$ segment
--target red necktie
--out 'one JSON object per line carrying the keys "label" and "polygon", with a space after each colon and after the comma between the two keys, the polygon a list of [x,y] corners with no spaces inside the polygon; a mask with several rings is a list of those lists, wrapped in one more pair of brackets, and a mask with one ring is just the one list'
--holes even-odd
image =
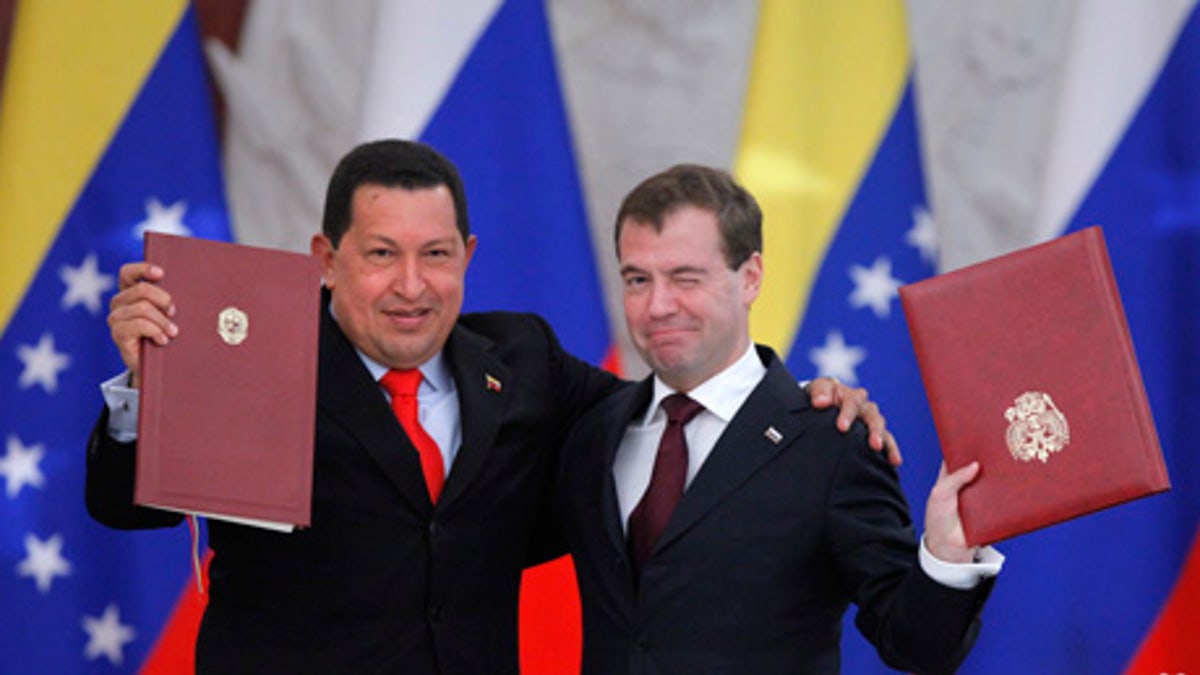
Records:
{"label": "red necktie", "polygon": [[432,502],[436,504],[444,482],[444,465],[441,453],[436,443],[423,428],[419,421],[417,392],[422,379],[422,373],[416,369],[407,370],[389,370],[380,380],[381,385],[392,395],[391,404],[394,412],[409,438],[418,451],[425,480]]}
{"label": "red necktie", "polygon": [[660,442],[649,485],[642,498],[630,516],[628,528],[629,543],[635,571],[639,572],[669,520],[683,493],[687,474],[688,452],[682,427],[703,409],[702,405],[682,394],[677,393],[666,397],[662,402],[668,421]]}

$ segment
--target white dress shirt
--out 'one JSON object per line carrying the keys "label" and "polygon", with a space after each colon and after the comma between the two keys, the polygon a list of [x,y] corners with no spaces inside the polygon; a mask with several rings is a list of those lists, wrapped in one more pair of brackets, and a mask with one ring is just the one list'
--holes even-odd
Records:
{"label": "white dress shirt", "polygon": [[[688,451],[688,462],[685,486],[689,486],[729,423],[767,371],[752,346],[738,361],[686,394],[705,408],[683,427]],[[663,399],[676,392],[655,375],[652,400],[646,414],[629,423],[614,460],[613,471],[623,527],[627,526],[629,517],[649,485],[659,442],[667,421],[666,414],[660,404]]]}
{"label": "white dress shirt", "polygon": [[[731,420],[766,374],[766,369],[759,358],[755,347],[751,344],[746,353],[730,366],[686,394],[706,408],[683,427],[688,449],[688,462],[685,490],[702,467]],[[660,404],[663,399],[676,392],[655,375],[651,403],[645,414],[633,420],[628,426],[617,451],[612,469],[623,528],[627,528],[629,517],[649,485],[659,441],[666,424],[666,415]],[[971,589],[983,578],[998,574],[1005,557],[991,547],[981,548],[977,562],[965,564],[948,563],[938,559],[928,551],[922,537],[920,547],[919,561],[926,574],[943,585],[960,589]]]}

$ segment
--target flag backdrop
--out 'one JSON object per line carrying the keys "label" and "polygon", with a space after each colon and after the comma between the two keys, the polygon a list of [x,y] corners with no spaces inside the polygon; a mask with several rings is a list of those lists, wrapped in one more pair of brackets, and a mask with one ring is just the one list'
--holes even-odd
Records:
{"label": "flag backdrop", "polygon": [[[543,2],[539,0],[475,0],[450,7],[420,2],[385,3],[377,25],[378,38],[368,83],[363,138],[414,137],[433,145],[457,164],[466,186],[471,227],[480,241],[467,275],[464,311],[501,309],[537,312],[548,319],[567,350],[595,364],[606,363],[611,343]],[[572,568],[565,558],[527,572],[521,598],[522,672],[555,674],[578,670],[580,644],[579,609]]]}
{"label": "flag backdrop", "polygon": [[186,528],[154,532],[115,532],[90,521],[83,502],[86,439],[102,404],[97,384],[123,368],[104,321],[120,264],[142,258],[141,233],[148,228],[226,240],[229,232],[196,21],[184,2],[146,1],[110,3],[18,3],[0,115],[0,350],[0,574],[0,604],[6,615],[0,635],[0,673],[134,673],[152,660],[161,672],[181,673],[190,668],[190,649],[185,638],[183,666],[159,650],[160,661],[149,659],[188,586],[190,542]]}
{"label": "flag backdrop", "polygon": [[1051,169],[1044,192],[1053,199],[1040,222],[1050,237],[1099,223],[1105,234],[1173,487],[1172,491],[1016,539],[1003,545],[1009,557],[970,672],[1130,673],[1152,675],[1200,672],[1200,647],[1194,635],[1200,610],[1200,560],[1186,561],[1200,524],[1200,467],[1195,450],[1200,406],[1200,325],[1194,307],[1200,299],[1200,80],[1200,22],[1192,0],[1150,3],[1101,2],[1080,4],[1068,56],[1056,140],[1046,155]]}
{"label": "flag backdrop", "polygon": [[[926,209],[916,126],[906,22],[903,1],[873,3],[767,0],[760,7],[759,29],[746,104],[743,133],[734,172],[763,205],[766,283],[750,317],[753,339],[774,345],[797,376],[831,375],[846,383],[868,387],[906,453],[901,476],[916,522],[923,520],[924,497],[936,477],[940,459],[898,297],[898,286],[933,274],[935,258],[933,223]],[[849,673],[889,672],[853,626],[853,607],[844,622],[843,671]]]}
{"label": "flag backdrop", "polygon": [[[985,613],[982,637],[960,672],[972,674],[1051,673],[1185,673],[1200,670],[1200,648],[1190,634],[1200,610],[1200,554],[1193,551],[1200,512],[1200,467],[1190,442],[1200,430],[1194,412],[1200,408],[1200,324],[1193,307],[1200,293],[1200,82],[1200,24],[1189,3],[1086,3],[1078,13],[1070,70],[1056,132],[1062,140],[1046,156],[1051,165],[1043,239],[1100,223],[1104,228],[1175,490],[999,544],[1009,559]],[[823,3],[763,2],[737,173],[763,203],[766,220],[767,283],[752,322],[756,337],[779,347],[797,374],[825,373],[869,387],[906,452],[902,480],[918,525],[941,459],[895,288],[933,273],[936,237],[924,204],[903,8],[896,1],[888,12]],[[844,638],[844,673],[890,672],[848,621]],[[1107,137],[1096,118],[1112,112],[1120,118]],[[1146,63],[1145,83],[1119,81],[1137,75],[1136,61]]]}

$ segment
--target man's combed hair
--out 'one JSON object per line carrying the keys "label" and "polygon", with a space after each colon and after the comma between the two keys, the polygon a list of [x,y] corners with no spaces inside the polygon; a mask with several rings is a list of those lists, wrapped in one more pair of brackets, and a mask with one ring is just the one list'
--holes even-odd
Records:
{"label": "man's combed hair", "polygon": [[417,142],[391,139],[362,143],[344,156],[334,170],[327,189],[322,226],[324,234],[336,248],[351,222],[353,194],[362,185],[374,185],[411,190],[434,188],[445,185],[451,193],[455,207],[457,228],[465,242],[470,234],[464,185],[453,163],[430,146]]}
{"label": "man's combed hair", "polygon": [[730,269],[738,269],[753,253],[762,251],[762,214],[756,200],[725,171],[700,165],[680,164],[646,179],[632,190],[623,201],[617,215],[614,236],[618,252],[623,223],[628,219],[652,227],[658,232],[662,231],[664,220],[675,209],[689,205],[713,212],[717,216],[724,256]]}

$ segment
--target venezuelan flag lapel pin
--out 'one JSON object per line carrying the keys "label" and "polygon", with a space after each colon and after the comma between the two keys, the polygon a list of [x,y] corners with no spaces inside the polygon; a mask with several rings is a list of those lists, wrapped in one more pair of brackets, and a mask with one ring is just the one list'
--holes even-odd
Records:
{"label": "venezuelan flag lapel pin", "polygon": [[485,374],[485,381],[486,389],[491,392],[498,393],[502,392],[502,385],[499,380],[490,374]]}

